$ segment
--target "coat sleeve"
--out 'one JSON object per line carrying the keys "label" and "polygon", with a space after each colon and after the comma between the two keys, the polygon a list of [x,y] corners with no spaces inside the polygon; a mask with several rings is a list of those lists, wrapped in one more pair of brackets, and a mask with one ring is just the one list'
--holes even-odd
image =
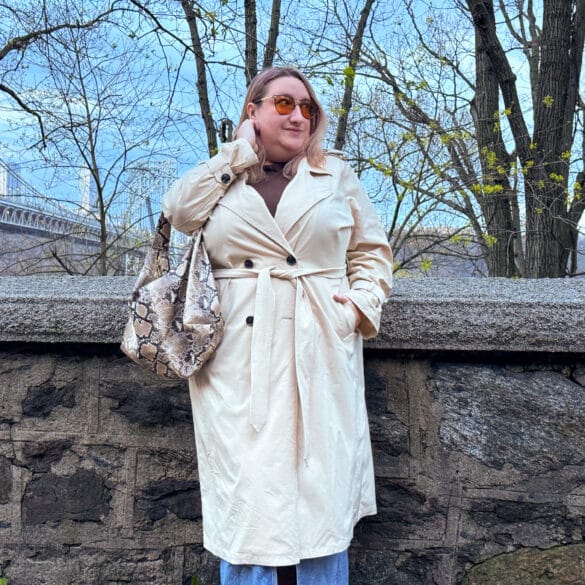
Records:
{"label": "coat sleeve", "polygon": [[379,330],[383,305],[391,294],[392,282],[393,256],[385,231],[369,198],[363,189],[357,176],[346,162],[341,175],[340,188],[344,190],[352,212],[354,223],[352,234],[346,256],[350,289],[346,294],[365,315],[358,328],[364,339],[375,337]]}
{"label": "coat sleeve", "polygon": [[217,155],[186,172],[183,176],[173,183],[163,197],[162,204],[162,209],[166,217],[175,228],[185,233],[190,234],[203,225],[220,199],[239,174],[258,161],[256,154],[247,140],[239,139],[233,142],[223,144]]}

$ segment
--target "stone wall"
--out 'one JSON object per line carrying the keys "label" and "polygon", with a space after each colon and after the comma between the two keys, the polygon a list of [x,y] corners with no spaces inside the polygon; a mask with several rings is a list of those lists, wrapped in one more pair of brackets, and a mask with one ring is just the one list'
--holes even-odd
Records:
{"label": "stone wall", "polygon": [[85,269],[92,274],[98,274],[98,268],[94,267],[96,255],[100,252],[100,243],[95,241],[89,241],[61,234],[50,233],[45,230],[2,224],[0,221],[0,273],[1,277],[34,274],[64,274],[64,265],[75,270],[81,275]]}
{"label": "stone wall", "polygon": [[[381,335],[365,349],[367,393],[376,470],[379,514],[358,524],[351,550],[351,585],[388,585],[585,584],[585,335],[585,281],[430,280],[397,282],[394,297],[385,310]],[[133,279],[119,278],[21,278],[0,278],[0,583],[6,585],[217,584],[217,561],[202,548],[198,479],[186,383],[158,380],[135,367],[117,350],[125,315],[124,303]]]}

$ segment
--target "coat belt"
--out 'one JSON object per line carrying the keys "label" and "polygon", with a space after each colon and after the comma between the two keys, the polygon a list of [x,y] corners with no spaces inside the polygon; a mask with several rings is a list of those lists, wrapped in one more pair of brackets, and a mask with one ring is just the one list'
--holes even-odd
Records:
{"label": "coat belt", "polygon": [[270,374],[275,318],[275,295],[270,281],[274,278],[285,279],[294,283],[296,290],[294,324],[295,369],[297,381],[302,421],[305,456],[305,461],[308,457],[308,437],[311,375],[314,370],[315,319],[303,283],[306,277],[315,275],[327,278],[340,278],[346,275],[346,266],[341,267],[300,269],[279,269],[271,266],[261,269],[217,269],[213,271],[215,279],[248,278],[257,278],[257,282],[251,348],[251,365],[249,422],[257,432],[261,431],[267,420],[269,405]]}

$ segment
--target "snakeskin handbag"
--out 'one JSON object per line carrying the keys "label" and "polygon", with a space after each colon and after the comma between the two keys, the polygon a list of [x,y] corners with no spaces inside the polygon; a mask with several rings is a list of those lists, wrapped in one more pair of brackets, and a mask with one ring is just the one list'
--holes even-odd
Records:
{"label": "snakeskin handbag", "polygon": [[202,229],[197,230],[178,266],[174,269],[170,268],[169,251],[171,225],[161,213],[152,244],[129,301],[129,318],[124,331],[121,349],[129,358],[159,375],[169,378],[188,378],[199,370],[211,356],[223,337],[224,321],[220,311],[219,298],[208,255],[202,239]]}

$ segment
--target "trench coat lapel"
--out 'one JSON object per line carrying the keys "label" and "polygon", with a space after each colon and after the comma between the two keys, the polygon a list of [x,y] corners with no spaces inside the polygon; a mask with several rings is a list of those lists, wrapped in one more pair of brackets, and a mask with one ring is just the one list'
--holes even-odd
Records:
{"label": "trench coat lapel", "polygon": [[257,230],[286,250],[289,254],[293,252],[289,243],[286,239],[278,225],[274,220],[262,198],[256,190],[242,182],[236,189],[229,190],[224,197],[220,200],[218,204],[229,209],[243,219]]}
{"label": "trench coat lapel", "polygon": [[285,190],[277,208],[275,216],[276,223],[278,224],[285,238],[296,223],[302,217],[316,204],[323,199],[331,194],[330,185],[329,181],[307,181],[311,176],[326,175],[331,175],[330,170],[311,167],[305,159],[299,166],[297,173]]}
{"label": "trench coat lapel", "polygon": [[288,253],[293,253],[292,247],[286,237],[290,230],[297,222],[303,216],[317,203],[331,194],[330,186],[328,181],[318,182],[316,187],[315,181],[306,181],[311,176],[324,176],[331,175],[330,170],[311,167],[306,161],[302,161],[296,174],[284,191],[276,211],[275,218],[271,215],[263,199],[255,189],[246,185],[244,181],[239,184],[238,188],[229,190],[218,204],[231,210],[267,237],[284,248]]}

